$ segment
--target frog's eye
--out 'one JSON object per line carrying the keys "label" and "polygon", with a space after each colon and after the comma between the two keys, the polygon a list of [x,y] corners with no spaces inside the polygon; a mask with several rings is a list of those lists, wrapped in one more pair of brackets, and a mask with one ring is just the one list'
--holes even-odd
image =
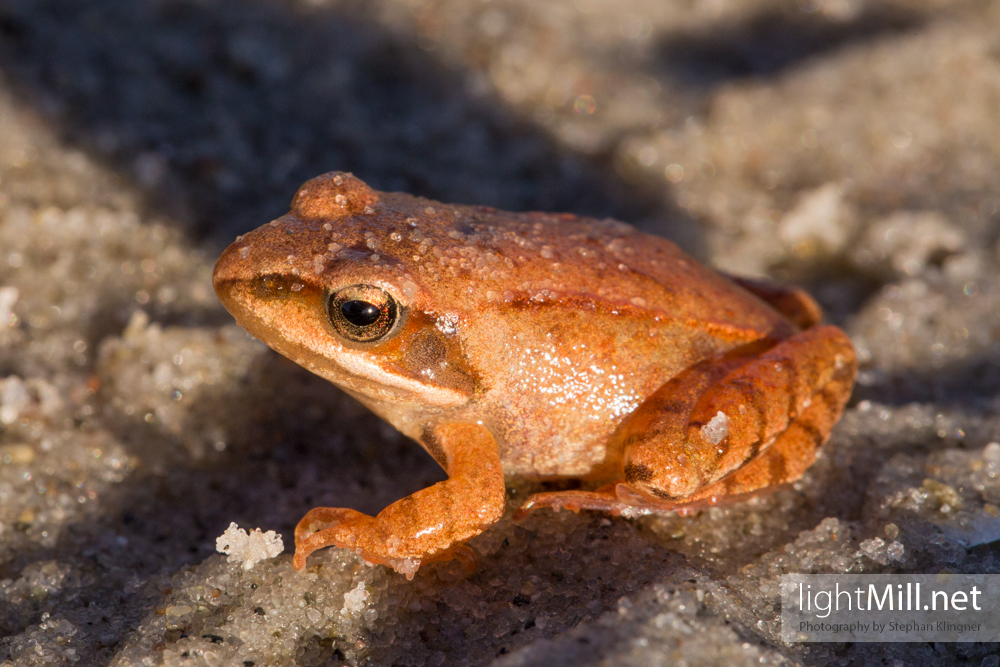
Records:
{"label": "frog's eye", "polygon": [[378,340],[386,336],[392,329],[397,319],[398,311],[395,299],[387,292],[377,287],[368,285],[353,285],[339,290],[331,296],[328,307],[330,320],[339,333],[350,340],[360,342],[369,342]]}

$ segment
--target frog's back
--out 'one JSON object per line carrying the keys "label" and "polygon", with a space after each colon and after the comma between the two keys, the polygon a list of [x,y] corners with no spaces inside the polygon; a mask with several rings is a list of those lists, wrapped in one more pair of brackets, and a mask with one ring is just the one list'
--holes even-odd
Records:
{"label": "frog's back", "polygon": [[645,321],[654,316],[676,328],[689,328],[736,341],[752,340],[779,330],[786,336],[788,323],[785,318],[728,279],[702,265],[666,239],[645,234],[617,220],[584,218],[567,214],[525,213],[511,215],[486,209],[472,209],[469,240],[475,239],[476,231],[489,237],[487,245],[513,260],[510,276],[515,288],[502,296],[503,300],[544,302],[553,299],[575,299],[618,311],[616,315],[627,317],[632,312]]}
{"label": "frog's back", "polygon": [[[494,304],[541,303],[554,300],[577,299],[626,311],[658,314],[662,319],[736,341],[753,340],[780,328],[787,335],[788,320],[730,281],[700,264],[666,239],[647,235],[624,223],[610,219],[585,218],[569,214],[511,213],[486,207],[444,204],[403,193],[384,193],[373,190],[352,175],[333,173],[308,181],[296,196],[291,213],[301,219],[316,218],[316,225],[333,217],[352,217],[350,224],[333,224],[329,242],[342,251],[366,251],[390,262],[401,277],[410,276],[434,290],[440,303],[479,301],[478,309]],[[320,254],[327,252],[326,241],[315,249]]]}

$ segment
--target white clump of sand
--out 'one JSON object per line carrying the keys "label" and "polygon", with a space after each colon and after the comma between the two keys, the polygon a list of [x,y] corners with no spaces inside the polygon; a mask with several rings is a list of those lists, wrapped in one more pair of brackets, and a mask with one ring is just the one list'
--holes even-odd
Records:
{"label": "white clump of sand", "polygon": [[356,587],[344,594],[344,605],[341,611],[342,614],[358,613],[365,609],[370,595],[365,586],[365,582],[359,581]]}
{"label": "white clump of sand", "polygon": [[233,521],[225,532],[216,539],[216,548],[218,552],[228,554],[228,562],[242,562],[244,571],[252,569],[258,562],[272,558],[284,552],[284,547],[281,535],[272,530],[265,533],[258,528],[248,532],[240,527]]}

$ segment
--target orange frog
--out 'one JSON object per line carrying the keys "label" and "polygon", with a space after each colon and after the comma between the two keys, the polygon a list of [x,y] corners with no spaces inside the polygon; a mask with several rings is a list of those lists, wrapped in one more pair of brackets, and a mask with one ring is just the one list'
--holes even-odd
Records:
{"label": "orange frog", "polygon": [[421,445],[447,471],[448,479],[393,503],[374,517],[345,508],[315,508],[296,527],[294,566],[300,570],[313,550],[336,544],[411,576],[422,562],[472,556],[464,542],[500,520],[505,507],[505,474],[541,479],[581,479],[592,489],[537,493],[522,506],[520,514],[542,507],[603,510],[618,514],[691,509],[739,497],[800,478],[842,412],[856,375],[856,356],[848,337],[834,326],[820,326],[820,308],[801,290],[725,276],[707,269],[666,240],[644,234],[621,222],[547,213],[508,213],[485,207],[444,204],[404,194],[376,192],[348,173],[330,173],[308,181],[295,195],[290,213],[238,239],[219,258],[212,278],[220,299],[241,325],[272,348],[342,388]]}

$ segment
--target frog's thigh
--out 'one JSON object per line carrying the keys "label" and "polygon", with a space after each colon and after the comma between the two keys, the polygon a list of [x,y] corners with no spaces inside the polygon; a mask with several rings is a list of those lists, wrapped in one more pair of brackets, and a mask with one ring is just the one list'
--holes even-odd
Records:
{"label": "frog's thigh", "polygon": [[822,310],[813,298],[804,290],[796,286],[780,284],[763,280],[727,275],[728,278],[744,289],[750,292],[779,312],[784,315],[802,329],[807,329],[816,325],[822,321]]}
{"label": "frog's thigh", "polygon": [[630,490],[648,498],[684,503],[722,494],[741,494],[798,478],[814,458],[816,449],[824,442],[847,402],[856,372],[856,356],[847,335],[833,326],[812,328],[788,338],[752,360],[730,372],[694,400],[682,395],[680,405],[659,391],[637,409],[616,434],[623,446],[624,485],[618,485],[618,497],[626,501]]}
{"label": "frog's thigh", "polygon": [[370,561],[409,569],[408,574],[412,576],[413,564],[459,556],[461,543],[478,534],[501,518],[505,505],[505,488],[502,468],[494,438],[484,427],[472,424],[446,424],[435,428],[434,435],[446,455],[449,479],[417,492],[394,503],[374,517],[351,510],[336,508],[317,508],[309,512],[300,522],[295,531],[296,551],[293,563],[297,569],[302,569],[309,553],[323,547],[336,545],[354,550]]}

